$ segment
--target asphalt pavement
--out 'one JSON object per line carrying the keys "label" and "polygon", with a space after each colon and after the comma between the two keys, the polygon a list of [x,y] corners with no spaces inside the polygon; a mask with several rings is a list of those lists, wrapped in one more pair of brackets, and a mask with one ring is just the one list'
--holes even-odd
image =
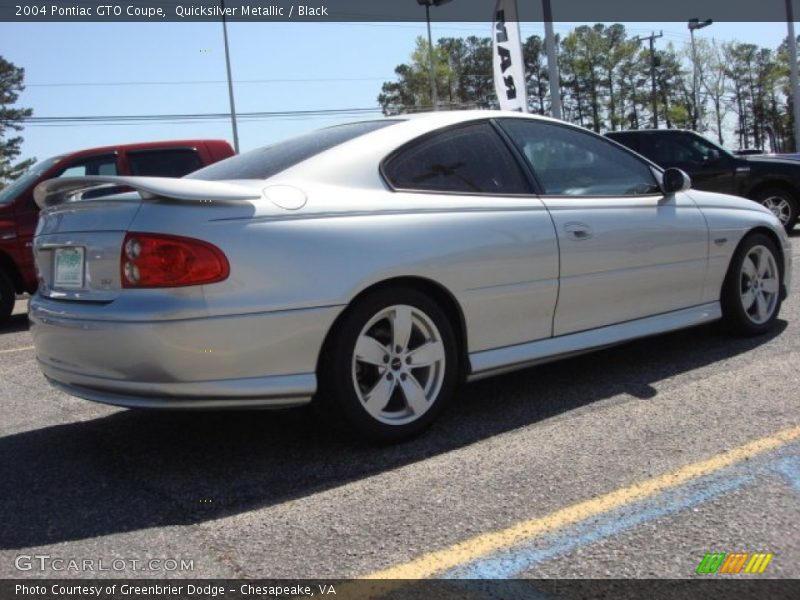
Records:
{"label": "asphalt pavement", "polygon": [[493,577],[693,578],[706,553],[772,554],[763,573],[725,575],[800,578],[800,231],[795,233],[794,290],[783,306],[777,329],[762,338],[731,338],[714,325],[665,335],[463,386],[434,427],[418,439],[396,446],[376,446],[344,437],[309,411],[169,413],[116,409],[73,398],[50,387],[37,369],[22,299],[10,323],[0,330],[0,577],[183,577],[202,578]]}

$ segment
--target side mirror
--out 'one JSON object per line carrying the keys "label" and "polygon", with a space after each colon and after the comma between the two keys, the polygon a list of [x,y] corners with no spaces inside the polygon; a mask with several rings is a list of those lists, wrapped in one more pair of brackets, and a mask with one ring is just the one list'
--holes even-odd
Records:
{"label": "side mirror", "polygon": [[668,168],[663,172],[662,187],[662,191],[666,194],[673,194],[679,192],[685,191],[691,188],[691,179],[683,170],[676,168]]}

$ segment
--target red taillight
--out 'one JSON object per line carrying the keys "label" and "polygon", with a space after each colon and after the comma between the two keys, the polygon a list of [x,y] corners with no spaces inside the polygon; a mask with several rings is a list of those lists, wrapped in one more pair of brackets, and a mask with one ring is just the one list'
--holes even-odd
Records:
{"label": "red taillight", "polygon": [[215,283],[227,278],[229,274],[229,264],[224,254],[215,246],[209,243],[191,238],[159,234],[141,233],[128,233],[123,242],[121,257],[121,280],[123,288],[176,287]]}

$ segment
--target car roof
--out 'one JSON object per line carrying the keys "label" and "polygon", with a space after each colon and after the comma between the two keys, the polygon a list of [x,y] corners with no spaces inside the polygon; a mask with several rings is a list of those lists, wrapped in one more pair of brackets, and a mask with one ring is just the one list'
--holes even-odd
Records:
{"label": "car roof", "polygon": [[[386,121],[396,121],[391,126],[380,128],[357,137],[313,156],[277,174],[275,179],[290,180],[296,177],[299,181],[312,179],[340,185],[373,187],[384,185],[375,166],[386,157],[409,142],[436,130],[469,122],[501,118],[525,119],[551,122],[566,127],[587,131],[579,126],[542,116],[510,111],[486,110],[465,110],[416,113],[386,117]],[[344,155],[348,160],[341,160]]]}
{"label": "car roof", "polygon": [[439,126],[445,126],[452,123],[465,122],[473,120],[496,118],[528,118],[549,121],[573,126],[574,125],[555,119],[537,114],[498,110],[482,109],[473,109],[469,110],[454,110],[418,112],[384,117],[388,120],[417,121],[429,123],[432,127]]}
{"label": "car roof", "polygon": [[695,134],[698,133],[691,130],[674,128],[666,129],[654,129],[651,128],[647,129],[629,129],[604,132],[606,136],[612,136],[618,134],[639,134],[643,133],[648,134],[652,134],[656,133],[661,134],[668,133],[666,134],[681,133],[691,133]]}
{"label": "car roof", "polygon": [[397,125],[374,131],[352,141],[356,143],[364,138],[394,137],[398,141],[405,136],[409,141],[425,133],[450,126],[475,121],[504,118],[524,119],[544,121],[584,131],[591,131],[583,127],[564,121],[536,114],[497,110],[470,110],[423,112],[388,117],[384,119],[399,121]]}
{"label": "car roof", "polygon": [[190,148],[205,144],[229,146],[228,141],[217,139],[184,139],[182,140],[171,140],[118,144],[88,148],[59,154],[52,157],[62,160],[68,158],[76,158],[88,155],[111,153],[122,151],[128,152],[130,151],[162,149],[167,148]]}

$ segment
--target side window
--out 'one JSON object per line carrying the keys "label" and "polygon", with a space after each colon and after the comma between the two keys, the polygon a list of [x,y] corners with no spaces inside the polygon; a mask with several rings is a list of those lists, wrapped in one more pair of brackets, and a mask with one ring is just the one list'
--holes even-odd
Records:
{"label": "side window", "polygon": [[569,127],[544,122],[521,119],[501,119],[500,123],[530,164],[543,188],[543,192],[548,195],[593,196],[616,196],[637,195],[657,193],[659,189],[654,176],[648,164],[600,137]]}
{"label": "side window", "polygon": [[203,166],[197,152],[192,149],[184,149],[145,150],[129,151],[127,155],[131,174],[135,176],[180,177],[199,169]]}
{"label": "side window", "polygon": [[[117,158],[116,154],[108,154],[110,155],[97,156],[71,163],[68,167],[59,174],[58,177],[105,176],[114,176],[118,174],[117,167]],[[114,188],[105,187],[100,189],[87,191],[82,194],[82,198],[94,198],[120,192],[123,188],[114,187]]]}
{"label": "side window", "polygon": [[662,166],[681,166],[685,168],[699,164],[696,156],[691,147],[683,138],[685,136],[669,134],[671,135],[651,135],[650,143],[652,158],[656,163]]}
{"label": "side window", "polygon": [[513,157],[490,123],[480,123],[448,130],[424,139],[402,150],[385,164],[384,170],[388,179],[396,188],[416,190],[467,193],[481,193],[501,195],[529,193],[528,184]]}
{"label": "side window", "polygon": [[69,164],[57,177],[77,177],[84,176],[101,175],[105,176],[110,175],[117,175],[116,155],[110,153],[109,155],[97,156],[76,161]]}
{"label": "side window", "polygon": [[701,137],[695,135],[687,134],[684,136],[693,152],[694,159],[702,166],[718,161],[723,157],[723,153],[715,146]]}
{"label": "side window", "polygon": [[701,138],[688,134],[678,132],[666,134],[650,134],[648,156],[659,165],[667,167],[674,166],[691,170],[699,168],[719,160],[722,155],[719,149]]}

